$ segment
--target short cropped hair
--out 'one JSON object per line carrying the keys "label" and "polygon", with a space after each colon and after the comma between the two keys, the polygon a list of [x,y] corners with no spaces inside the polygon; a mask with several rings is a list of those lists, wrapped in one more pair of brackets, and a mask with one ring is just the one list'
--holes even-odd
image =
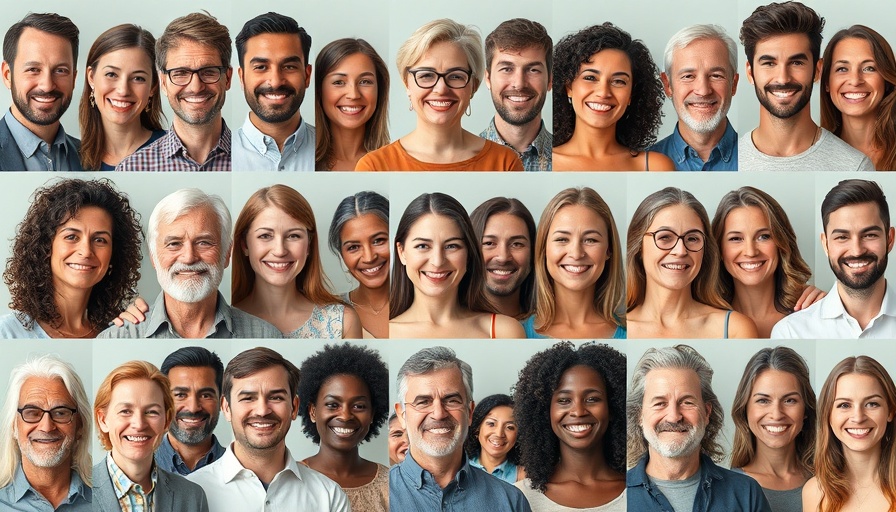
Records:
{"label": "short cropped hair", "polygon": [[537,22],[522,18],[515,18],[501,23],[485,38],[485,48],[486,70],[490,72],[494,54],[499,51],[519,51],[529,48],[537,48],[544,51],[547,74],[551,77],[553,66],[553,41],[543,25]]}
{"label": "short cropped hair", "polygon": [[246,43],[251,38],[263,34],[294,34],[298,36],[301,42],[303,53],[304,64],[308,65],[309,61],[311,42],[311,36],[291,17],[273,12],[269,12],[258,16],[246,22],[235,38],[235,43],[240,67],[244,67],[244,59],[246,51]]}
{"label": "short cropped hair", "polygon": [[483,78],[485,67],[482,42],[479,32],[471,25],[464,25],[449,19],[439,19],[430,22],[417,29],[399,48],[396,61],[399,75],[406,87],[408,83],[408,69],[437,43],[448,42],[457,45],[463,52],[467,59],[468,65],[472,71],[471,78],[473,85],[472,92],[476,92]]}
{"label": "short cropped hair", "polygon": [[179,367],[183,367],[202,368],[207,367],[213,369],[215,373],[215,383],[220,394],[222,386],[224,367],[220,357],[215,353],[203,347],[195,346],[183,347],[173,352],[166,357],[161,366],[161,372],[167,376],[172,368]]}
{"label": "short cropped hair", "polygon": [[[149,380],[158,386],[162,392],[165,418],[165,426],[170,425],[174,418],[175,413],[173,397],[170,390],[170,382],[165,374],[159,371],[157,367],[146,361],[133,360],[125,363],[112,370],[99,386],[94,403],[94,418],[99,426],[99,413],[103,412],[108,418],[108,410],[111,403],[111,397],[114,387],[122,381],[127,380]],[[108,451],[112,449],[110,434],[97,427],[97,434],[103,448]]]}
{"label": "short cropped hair", "polygon": [[744,46],[748,64],[752,66],[757,43],[771,37],[790,34],[804,34],[809,38],[813,59],[813,66],[818,63],[821,53],[822,32],[825,24],[824,18],[819,16],[813,9],[799,2],[793,1],[780,3],[775,2],[756,8],[753,12],[743,23],[740,33],[740,40]]}
{"label": "short cropped hair", "polygon": [[26,17],[11,26],[4,37],[3,46],[3,59],[12,70],[17,53],[20,37],[26,28],[31,28],[67,39],[71,45],[74,65],[77,65],[79,44],[79,30],[69,18],[55,13],[29,13]]}
{"label": "short cropped hair", "polygon": [[888,205],[883,190],[875,181],[856,179],[842,180],[826,194],[821,206],[823,229],[825,233],[831,213],[843,207],[863,203],[873,203],[877,205],[880,217],[886,230],[890,228],[890,218]]}
{"label": "short cropped hair", "polygon": [[174,20],[168,25],[156,43],[157,65],[161,71],[167,68],[167,54],[170,49],[176,48],[181,40],[187,40],[210,47],[217,51],[220,57],[222,66],[230,67],[232,42],[227,27],[219,23],[216,18],[206,13],[192,13]]}
{"label": "short cropped hair", "polygon": [[240,379],[245,378],[271,367],[282,366],[287,374],[290,396],[297,397],[300,373],[298,368],[276,351],[266,347],[257,347],[242,352],[235,356],[227,365],[224,374],[221,397],[230,403],[230,395],[233,385],[233,379]]}
{"label": "short cropped hair", "polygon": [[702,40],[717,40],[721,42],[725,45],[728,54],[729,72],[729,78],[734,76],[737,72],[737,47],[735,42],[721,26],[713,24],[697,24],[682,29],[673,35],[668,42],[664,51],[664,71],[668,76],[672,76],[672,61],[675,51],[686,47],[695,41]]}
{"label": "short cropped hair", "polygon": [[469,403],[473,396],[473,380],[472,369],[470,365],[457,357],[455,351],[450,348],[439,346],[422,349],[406,360],[399,370],[397,380],[398,393],[397,400],[401,405],[403,411],[405,407],[406,394],[408,388],[407,377],[425,374],[444,369],[457,369],[461,374],[466,394],[465,402]]}

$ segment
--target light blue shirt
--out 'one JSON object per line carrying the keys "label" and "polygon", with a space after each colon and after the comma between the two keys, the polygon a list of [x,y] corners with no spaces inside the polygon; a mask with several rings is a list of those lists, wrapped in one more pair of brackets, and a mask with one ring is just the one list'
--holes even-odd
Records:
{"label": "light blue shirt", "polygon": [[67,497],[56,509],[40,494],[30,485],[24,473],[21,463],[19,463],[12,482],[0,490],[0,510],[7,512],[89,512],[93,509],[91,505],[92,497],[92,489],[83,483],[76,471],[71,471],[71,480]]}
{"label": "light blue shirt", "polygon": [[69,158],[69,150],[76,153],[70,156],[77,162],[80,158],[75,149],[69,147],[64,129],[60,124],[52,145],[48,145],[45,141],[33,133],[18,120],[10,111],[4,117],[10,132],[20,151],[25,164],[25,171],[82,171],[80,164],[75,168]]}
{"label": "light blue shirt", "polygon": [[[490,474],[502,480],[512,484],[515,484],[518,478],[518,466],[512,463],[508,460],[506,460],[494,468],[494,469]],[[484,471],[488,472],[484,466],[480,462],[479,457],[470,457],[469,462],[470,466],[481,469]]]}
{"label": "light blue shirt", "polygon": [[[0,339],[49,339],[50,337],[42,328],[38,323],[25,314],[16,312],[0,316]],[[22,315],[22,322],[16,315]]]}
{"label": "light blue shirt", "polygon": [[252,171],[287,172],[292,171],[313,172],[315,168],[316,134],[314,126],[301,120],[297,130],[285,140],[282,153],[279,149],[275,139],[261,132],[251,121],[248,115],[245,122],[237,131],[232,148],[232,171]]}
{"label": "light blue shirt", "polygon": [[731,124],[726,118],[726,129],[718,144],[711,151],[708,160],[704,162],[697,152],[681,136],[677,122],[672,134],[653,145],[649,150],[663,153],[673,161],[677,171],[738,171],[738,136]]}

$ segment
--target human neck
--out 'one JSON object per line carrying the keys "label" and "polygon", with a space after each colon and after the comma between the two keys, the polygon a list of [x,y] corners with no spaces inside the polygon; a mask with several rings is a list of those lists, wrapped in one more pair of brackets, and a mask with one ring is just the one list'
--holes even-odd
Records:
{"label": "human neck", "polygon": [[517,152],[521,153],[525,152],[534,141],[540,132],[542,123],[540,113],[535,119],[523,125],[515,125],[507,122],[501,116],[497,115],[494,118],[495,126],[499,136],[509,145],[514,148]]}
{"label": "human neck", "polygon": [[48,323],[52,329],[62,334],[77,336],[96,327],[89,322],[87,308],[91,290],[63,288],[61,286],[56,288],[55,297],[56,307],[60,317],[58,325]]}
{"label": "human neck", "polygon": [[179,139],[185,148],[188,156],[199,164],[204,163],[208,155],[219,142],[223,128],[223,121],[220,114],[209,123],[204,125],[192,125],[187,123],[175,116],[174,122],[172,128]]}
{"label": "human neck", "polygon": [[857,149],[869,157],[877,165],[881,148],[875,147],[876,121],[874,115],[858,117],[852,116],[842,116],[842,127],[839,135],[842,140],[851,146]]}
{"label": "human neck", "polygon": [[307,459],[306,462],[311,468],[323,473],[331,474],[337,477],[349,477],[357,473],[357,468],[363,466],[365,460],[360,457],[357,446],[350,450],[336,450],[321,443],[319,452],[315,455]]}
{"label": "human neck", "polygon": [[886,278],[879,278],[878,281],[868,288],[863,290],[855,290],[848,288],[838,281],[837,284],[837,290],[842,303],[847,313],[855,319],[863,330],[867,327],[868,323],[879,314],[884,296],[886,291]]}
{"label": "human neck", "polygon": [[646,473],[650,476],[662,480],[684,480],[696,474],[700,468],[700,451],[695,449],[694,453],[680,457],[672,458],[663,457],[658,454],[649,447],[649,459],[646,468]]}
{"label": "human neck", "polygon": [[709,160],[712,152],[718,145],[724,135],[728,125],[728,121],[725,117],[713,131],[706,133],[695,132],[686,124],[680,121],[678,123],[679,133],[684,141],[693,149],[697,152],[700,158],[705,162]]}
{"label": "human neck", "polygon": [[59,130],[61,123],[58,121],[48,125],[39,125],[30,121],[13,105],[10,110],[15,118],[26,128],[49,145],[53,143]]}
{"label": "human neck", "polygon": [[460,316],[463,310],[458,301],[456,288],[452,293],[446,293],[436,297],[430,297],[417,293],[412,304],[405,313],[414,321],[427,322],[437,325],[449,325]]}
{"label": "human neck", "polygon": [[567,144],[574,148],[576,153],[592,159],[596,159],[618,151],[624,148],[616,139],[615,125],[610,127],[602,128],[596,128],[581,124],[576,129]]}
{"label": "human neck", "polygon": [[[389,294],[388,286],[385,283],[384,285],[374,289],[369,288],[362,285],[350,292],[350,299],[355,305],[367,307],[372,313],[379,311],[383,311],[379,308],[388,306]],[[352,300],[352,294],[354,297]]]}
{"label": "human neck", "polygon": [[[347,128],[330,123],[331,137],[330,157],[333,163],[340,162],[356,163],[367,152],[364,146],[365,125],[355,128]],[[354,170],[354,166],[350,169],[338,169],[334,167],[332,170]],[[325,162],[328,166],[330,162]]]}
{"label": "human neck", "polygon": [[205,339],[214,321],[218,296],[217,292],[213,292],[207,297],[195,303],[188,303],[177,301],[165,293],[164,302],[167,314],[174,330],[183,338]]}
{"label": "human neck", "polygon": [[153,461],[152,456],[145,460],[137,461],[130,460],[120,455],[116,458],[113,450],[109,455],[121,471],[133,482],[140,485],[145,490],[152,489],[152,480],[151,476]]}
{"label": "human neck", "polygon": [[172,447],[179,455],[190,470],[194,470],[199,461],[211,450],[213,440],[211,434],[199,443],[191,445],[181,443],[169,432],[167,435],[168,440]]}
{"label": "human neck", "polygon": [[285,442],[281,442],[270,448],[262,450],[257,450],[245,447],[241,444],[236,442],[232,443],[232,449],[235,456],[242,466],[251,471],[265,484],[270,484],[276,475],[287,466],[286,451]]}
{"label": "human neck", "polygon": [[782,478],[787,475],[801,473],[802,469],[796,453],[796,448],[795,443],[790,443],[784,447],[780,448],[771,448],[760,442],[756,442],[756,453],[749,465],[758,473],[773,475],[778,478]]}
{"label": "human neck", "polygon": [[54,509],[59,507],[60,505],[68,496],[69,489],[71,484],[72,462],[70,457],[56,466],[49,468],[39,467],[32,464],[26,457],[22,457],[22,468],[26,478],[31,487],[53,505]]}
{"label": "human neck", "polygon": [[420,453],[416,453],[412,445],[410,452],[414,460],[425,470],[431,473],[433,478],[440,487],[444,489],[454,478],[463,465],[463,448],[456,449],[453,453],[443,457],[430,457]]}
{"label": "human neck", "polygon": [[134,122],[124,125],[113,123],[104,119],[102,121],[105,140],[103,162],[109,165],[116,165],[127,156],[134,153],[149,137],[151,132],[142,126],[139,118],[135,118]]}
{"label": "human neck", "polygon": [[486,289],[486,294],[492,305],[497,309],[497,313],[515,318],[521,314],[520,296],[521,292],[519,288],[508,295],[497,295],[492,293]]}
{"label": "human neck", "polygon": [[776,312],[774,283],[772,279],[767,279],[766,281],[754,286],[745,285],[734,279],[734,296],[731,304],[733,309],[751,318],[758,318]]}
{"label": "human neck", "polygon": [[751,134],[752,141],[757,150],[764,154],[774,157],[784,157],[793,156],[807,151],[820,137],[820,128],[812,121],[810,109],[807,105],[803,110],[791,117],[786,119],[779,118],[774,116],[763,107],[760,111],[760,124]]}
{"label": "human neck", "polygon": [[261,119],[253,112],[249,113],[250,122],[262,133],[274,139],[277,144],[279,150],[282,152],[286,139],[291,135],[296,132],[301,122],[301,117],[298,111],[293,117],[286,121],[278,123],[269,123]]}

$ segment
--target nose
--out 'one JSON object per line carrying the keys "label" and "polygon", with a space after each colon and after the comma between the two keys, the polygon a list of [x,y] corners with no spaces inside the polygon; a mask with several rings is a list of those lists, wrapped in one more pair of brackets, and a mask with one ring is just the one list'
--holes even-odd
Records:
{"label": "nose", "polygon": [[594,87],[595,93],[600,97],[605,97],[609,96],[610,88],[609,80],[604,79],[600,79],[596,81]]}
{"label": "nose", "polygon": [[48,69],[41,71],[38,82],[38,85],[41,91],[46,92],[52,91],[56,89],[55,83],[53,79],[53,73],[52,69]]}
{"label": "nose", "polygon": [[771,409],[771,413],[772,419],[779,419],[785,416],[782,401],[776,401]]}
{"label": "nose", "polygon": [[436,399],[433,404],[433,411],[428,415],[434,419],[440,419],[445,418],[449,416],[448,411],[444,406],[444,402],[440,399]]}
{"label": "nose", "polygon": [[686,255],[688,251],[687,250],[684,242],[684,238],[680,237],[675,243],[672,249],[670,249],[670,253],[680,255]]}
{"label": "nose", "polygon": [[204,89],[205,85],[200,78],[198,73],[193,73],[190,78],[190,82],[184,86],[185,91],[196,92],[200,91]]}
{"label": "nose", "polygon": [[192,413],[200,410],[198,396],[194,393],[188,393],[187,398],[183,402],[183,408]]}
{"label": "nose", "polygon": [[444,263],[445,259],[445,250],[441,247],[433,247],[435,248],[431,251],[430,262],[433,266],[439,267]]}
{"label": "nose", "polygon": [[178,259],[182,262],[188,264],[195,263],[198,259],[198,255],[191,242],[188,242],[183,243]]}
{"label": "nose", "polygon": [[584,245],[581,240],[572,240],[568,246],[568,251],[570,256],[576,259],[583,258],[585,256]]}
{"label": "nose", "polygon": [[275,256],[283,256],[289,253],[286,246],[286,241],[285,237],[281,236],[277,236],[274,241],[273,245],[272,252]]}
{"label": "nose", "polygon": [[354,413],[353,413],[351,404],[345,404],[337,410],[337,419],[344,421],[346,421],[354,417]]}
{"label": "nose", "polygon": [[584,416],[588,415],[588,411],[586,407],[585,400],[583,399],[574,399],[572,402],[572,406],[571,413],[577,417]]}
{"label": "nose", "polygon": [[521,89],[525,82],[525,69],[522,67],[517,67],[510,77],[510,85],[515,89]]}
{"label": "nose", "polygon": [[672,423],[676,423],[680,422],[683,417],[681,411],[679,404],[673,402],[666,407],[665,412],[664,420],[668,421]]}
{"label": "nose", "polygon": [[747,256],[754,256],[758,253],[757,249],[757,245],[754,239],[750,238],[745,240],[744,245],[744,254]]}
{"label": "nose", "polygon": [[40,431],[45,432],[49,432],[53,431],[57,429],[56,423],[52,421],[50,413],[44,413],[41,419],[38,423]]}
{"label": "nose", "polygon": [[707,96],[711,94],[712,90],[710,86],[710,81],[708,77],[700,73],[695,79],[693,84],[694,88],[694,93],[701,96]]}
{"label": "nose", "polygon": [[373,248],[370,244],[362,244],[362,261],[366,263],[372,263],[376,258],[376,254]]}
{"label": "nose", "polygon": [[360,89],[359,85],[355,82],[351,82],[348,86],[346,92],[346,97],[350,99],[360,98]]}
{"label": "nose", "polygon": [[852,407],[852,411],[851,418],[854,422],[858,424],[862,423],[866,416],[866,411],[862,405]]}
{"label": "nose", "polygon": [[91,241],[90,237],[86,236],[81,238],[78,243],[77,247],[77,251],[79,255],[86,257],[92,255],[92,248]]}
{"label": "nose", "polygon": [[499,243],[500,244],[496,244],[496,247],[494,259],[498,260],[500,262],[505,262],[511,260],[511,255],[510,250],[508,245]]}
{"label": "nose", "polygon": [[130,425],[138,431],[143,429],[146,424],[146,417],[142,411],[135,411],[132,415]]}
{"label": "nose", "polygon": [[856,85],[861,84],[865,82],[862,70],[860,66],[856,66],[850,73],[849,78],[851,84]]}
{"label": "nose", "polygon": [[782,64],[776,65],[776,79],[778,84],[785,84],[790,82],[791,75],[790,70],[788,65]]}

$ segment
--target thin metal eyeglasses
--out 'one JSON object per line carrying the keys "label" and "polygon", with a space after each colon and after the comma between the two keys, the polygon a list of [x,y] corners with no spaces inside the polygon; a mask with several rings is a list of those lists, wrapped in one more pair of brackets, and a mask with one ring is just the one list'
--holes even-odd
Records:
{"label": "thin metal eyeglasses", "polygon": [[680,235],[671,230],[666,229],[662,229],[655,232],[646,232],[643,236],[652,236],[655,243],[656,247],[662,250],[671,250],[678,244],[679,240],[683,241],[685,249],[689,252],[698,252],[704,247],[705,241],[705,234],[701,231],[696,229],[688,231]]}
{"label": "thin metal eyeglasses", "polygon": [[59,406],[49,410],[45,410],[35,406],[26,406],[18,409],[17,411],[25,422],[31,424],[35,424],[40,422],[45,414],[49,414],[51,420],[57,424],[69,424],[78,410],[64,406]]}
{"label": "thin metal eyeglasses", "polygon": [[[409,406],[418,412],[425,413],[432,412],[435,408],[436,399],[428,397],[421,397],[412,402],[404,402],[404,404]],[[449,396],[446,398],[439,400],[443,409],[450,411],[455,411],[463,409],[467,404],[461,396]]]}
{"label": "thin metal eyeglasses", "polygon": [[432,69],[423,68],[421,69],[414,69],[408,68],[407,72],[413,75],[415,83],[421,88],[429,89],[434,88],[441,78],[449,88],[458,89],[462,89],[468,84],[472,77],[472,69],[467,69],[457,68],[449,70],[445,73],[439,73]]}
{"label": "thin metal eyeglasses", "polygon": [[169,79],[174,85],[181,86],[187,86],[192,80],[193,74],[198,75],[200,80],[206,84],[212,84],[216,83],[220,80],[227,68],[226,66],[208,66],[197,69],[185,68],[186,67],[167,69],[163,69],[162,72],[167,75]]}

